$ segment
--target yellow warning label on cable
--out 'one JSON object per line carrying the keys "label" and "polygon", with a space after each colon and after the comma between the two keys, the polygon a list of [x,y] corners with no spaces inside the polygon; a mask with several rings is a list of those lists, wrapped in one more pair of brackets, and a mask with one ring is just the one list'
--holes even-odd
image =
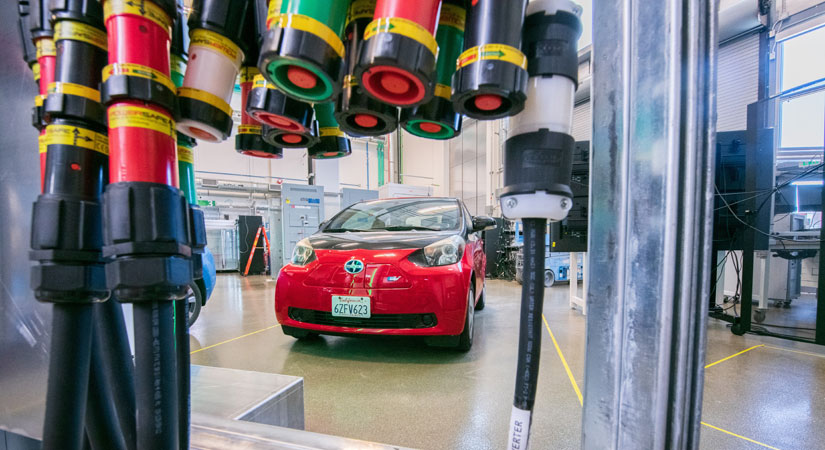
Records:
{"label": "yellow warning label on cable", "polygon": [[120,104],[108,108],[108,121],[110,129],[125,127],[143,128],[159,132],[167,135],[173,138],[177,138],[174,120],[168,115],[143,107],[125,104]]}
{"label": "yellow warning label on cable", "polygon": [[178,161],[187,163],[194,164],[194,156],[193,149],[185,146],[178,145],[177,148]]}
{"label": "yellow warning label on cable", "polygon": [[154,81],[163,85],[173,92],[177,89],[170,78],[161,72],[143,65],[128,63],[114,63],[104,67],[102,74],[102,81],[105,82],[112,76],[123,75],[148,79]]}
{"label": "yellow warning label on cable", "polygon": [[465,9],[457,5],[451,4],[443,3],[440,11],[439,26],[451,26],[458,29],[463,33],[465,29],[465,21],[466,13]]}
{"label": "yellow warning label on cable", "polygon": [[53,124],[46,127],[45,140],[45,145],[67,145],[80,147],[98,152],[105,155],[109,155],[109,144],[107,136],[85,128],[69,125],[59,125]]}
{"label": "yellow warning label on cable", "polygon": [[319,21],[308,16],[297,14],[281,14],[277,25],[282,28],[290,28],[310,33],[315,35],[323,40],[342,58],[344,57],[345,48],[341,39],[335,32],[326,25]]}
{"label": "yellow warning label on cable", "polygon": [[353,87],[358,86],[358,78],[350,74],[344,76],[344,78],[343,87],[347,88],[348,87]]}
{"label": "yellow warning label on cable", "polygon": [[[153,22],[163,28],[171,35],[172,20],[163,9],[151,1],[147,0],[107,0],[103,2],[104,10],[104,16],[106,21],[112,15],[128,14],[140,16]],[[186,20],[184,16],[183,20]]]}
{"label": "yellow warning label on cable", "polygon": [[485,44],[485,45],[474,47],[467,50],[460,54],[456,64],[456,70],[481,60],[502,60],[516,65],[525,70],[527,69],[527,57],[516,48],[502,44]]}
{"label": "yellow warning label on cable", "polygon": [[451,86],[442,84],[436,84],[434,91],[434,95],[449,100],[451,97]]}
{"label": "yellow warning label on cable", "polygon": [[55,23],[54,36],[55,41],[65,40],[72,40],[84,42],[96,46],[104,51],[108,51],[107,42],[107,36],[105,31],[89,25],[79,22],[62,20]]}
{"label": "yellow warning label on cable", "polygon": [[46,97],[45,95],[37,95],[36,97],[35,95],[35,100],[34,102],[37,107],[38,107],[42,106]]}
{"label": "yellow warning label on cable", "polygon": [[39,58],[47,56],[56,56],[56,48],[53,39],[49,38],[41,38],[36,41],[36,58],[40,59]]}
{"label": "yellow warning label on cable", "polygon": [[238,128],[238,133],[241,134],[255,134],[260,135],[262,130],[262,127],[258,125],[239,125]]}
{"label": "yellow warning label on cable", "polygon": [[205,91],[187,87],[180,87],[177,92],[179,97],[189,98],[203,102],[221,110],[226,114],[230,116],[232,115],[232,110],[231,106],[219,97]]}
{"label": "yellow warning label on cable", "polygon": [[38,137],[38,150],[39,154],[42,154],[47,153],[47,144],[46,133],[41,133]]}
{"label": "yellow warning label on cable", "polygon": [[372,18],[374,14],[376,4],[376,0],[353,0],[349,8],[346,23],[348,24],[352,21],[367,18]]}
{"label": "yellow warning label on cable", "polygon": [[186,68],[186,64],[187,64],[185,59],[178,55],[172,54],[170,57],[170,73],[178,73],[184,76]]}
{"label": "yellow warning label on cable", "polygon": [[33,77],[36,83],[37,82],[38,82],[41,76],[41,71],[39,63],[34,63],[32,67]]}
{"label": "yellow warning label on cable", "polygon": [[388,18],[380,18],[373,21],[368,25],[365,31],[364,39],[367,40],[379,33],[387,32],[399,34],[416,41],[428,48],[433,55],[437,54],[438,47],[435,39],[429,31],[417,23],[400,17],[390,17]]}
{"label": "yellow warning label on cable", "polygon": [[241,84],[245,83],[254,82],[254,79],[258,76],[260,76],[260,72],[257,67],[251,66],[243,66],[240,71],[240,82]]}
{"label": "yellow warning label on cable", "polygon": [[48,85],[48,93],[50,94],[54,93],[61,94],[80,96],[96,102],[100,102],[100,94],[98,90],[78,84],[65,82],[53,82]]}
{"label": "yellow warning label on cable", "polygon": [[319,136],[324,137],[332,136],[335,137],[344,137],[345,135],[340,129],[339,127],[320,127],[319,130]]}
{"label": "yellow warning label on cable", "polygon": [[282,0],[270,0],[268,7],[266,25],[267,29],[271,29],[272,27],[276,25],[280,15],[281,6]]}
{"label": "yellow warning label on cable", "polygon": [[243,54],[240,48],[233,42],[229,39],[223,36],[211,31],[203,29],[198,29],[192,32],[190,40],[190,54],[192,53],[191,46],[196,45],[207,47],[223,54],[233,61],[239,61],[243,59]]}
{"label": "yellow warning label on cable", "polygon": [[267,82],[262,74],[258,73],[253,78],[253,88],[261,88],[276,89],[274,84]]}

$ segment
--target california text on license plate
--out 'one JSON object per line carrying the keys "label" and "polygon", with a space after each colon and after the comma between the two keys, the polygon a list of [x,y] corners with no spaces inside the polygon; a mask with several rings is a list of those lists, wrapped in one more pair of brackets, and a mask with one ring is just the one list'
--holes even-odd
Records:
{"label": "california text on license plate", "polygon": [[332,316],[339,317],[370,318],[370,297],[354,296],[332,296]]}

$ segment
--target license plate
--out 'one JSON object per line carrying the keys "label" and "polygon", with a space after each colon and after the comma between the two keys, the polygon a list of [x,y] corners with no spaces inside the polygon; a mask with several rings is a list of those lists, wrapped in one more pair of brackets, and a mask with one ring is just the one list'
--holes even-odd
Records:
{"label": "license plate", "polygon": [[332,316],[339,317],[370,318],[370,297],[354,296],[332,296]]}

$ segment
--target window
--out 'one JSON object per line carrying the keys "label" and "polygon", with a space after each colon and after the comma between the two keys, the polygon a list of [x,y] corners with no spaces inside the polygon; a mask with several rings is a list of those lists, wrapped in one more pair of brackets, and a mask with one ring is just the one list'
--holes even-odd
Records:
{"label": "window", "polygon": [[779,42],[779,67],[781,92],[779,94],[779,158],[787,160],[807,160],[820,159],[825,139],[825,79],[825,58],[821,57],[825,42],[825,26],[821,26]]}
{"label": "window", "polygon": [[825,42],[825,26],[812,30],[782,42],[782,57],[781,90],[784,92],[810,82],[825,78],[825,58],[821,58],[823,46]]}

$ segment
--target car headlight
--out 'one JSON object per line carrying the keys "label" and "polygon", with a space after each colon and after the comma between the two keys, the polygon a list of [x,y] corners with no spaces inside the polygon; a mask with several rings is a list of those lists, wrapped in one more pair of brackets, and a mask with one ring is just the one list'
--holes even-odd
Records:
{"label": "car headlight", "polygon": [[431,244],[411,254],[409,260],[418,265],[431,267],[448,265],[457,263],[462,258],[466,243],[461,237],[454,235]]}
{"label": "car headlight", "polygon": [[298,266],[304,266],[315,260],[316,256],[309,240],[310,239],[304,238],[296,244],[295,248],[294,248],[291,260],[291,264]]}

